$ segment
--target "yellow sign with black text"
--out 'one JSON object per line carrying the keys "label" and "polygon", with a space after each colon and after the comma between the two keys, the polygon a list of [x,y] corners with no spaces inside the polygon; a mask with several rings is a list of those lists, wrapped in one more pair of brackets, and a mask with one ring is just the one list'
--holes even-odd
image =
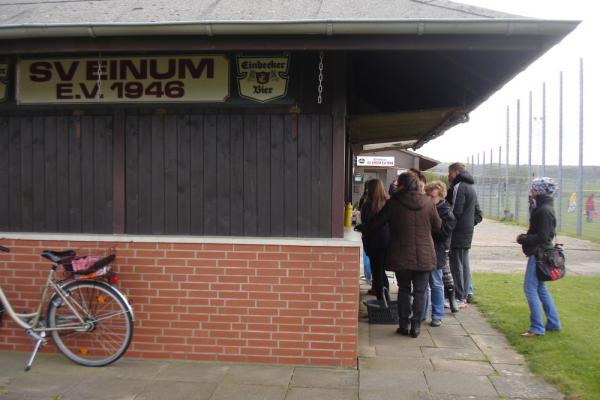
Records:
{"label": "yellow sign with black text", "polygon": [[70,59],[26,59],[18,61],[17,104],[92,103],[158,102],[162,103],[177,102],[225,102],[229,96],[229,60],[223,55],[179,55],[175,56],[113,57]]}
{"label": "yellow sign with black text", "polygon": [[239,93],[240,97],[264,103],[283,98],[287,95],[289,75],[289,65],[290,59],[289,55],[275,57],[263,57],[241,56],[237,56],[237,67],[238,71],[237,78]]}

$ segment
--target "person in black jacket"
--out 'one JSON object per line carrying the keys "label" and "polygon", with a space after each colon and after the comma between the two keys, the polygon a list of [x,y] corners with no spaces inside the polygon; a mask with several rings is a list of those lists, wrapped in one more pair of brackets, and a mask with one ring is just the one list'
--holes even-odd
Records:
{"label": "person in black jacket", "polygon": [[[448,254],[452,232],[456,224],[456,220],[452,212],[450,204],[445,199],[447,194],[446,185],[440,181],[433,181],[425,186],[425,192],[435,206],[442,221],[442,225],[440,231],[432,233],[437,260],[437,269],[431,272],[429,280],[429,284],[431,295],[431,326],[436,327],[441,325],[444,313],[444,286],[443,274],[448,261]],[[453,292],[449,299],[451,306],[454,303]],[[455,306],[451,309],[458,311]]]}
{"label": "person in black jacket", "polygon": [[[382,300],[384,295],[384,289],[385,287],[387,297],[386,298],[389,302],[389,282],[385,272],[386,262],[386,254],[390,239],[389,224],[384,224],[363,238],[363,245],[366,253],[370,260],[373,283],[373,289],[378,300]],[[367,196],[361,208],[361,221],[364,226],[368,225],[385,205],[388,199],[382,181],[378,179],[373,179],[368,181],[366,188]]]}
{"label": "person in black jacket", "polygon": [[473,236],[474,228],[482,219],[482,215],[476,193],[473,187],[474,179],[466,169],[465,165],[461,163],[454,163],[449,166],[448,178],[451,185],[446,198],[451,205],[457,223],[452,235],[449,261],[454,281],[457,301],[462,306],[473,297],[472,283],[469,260],[469,252]]}
{"label": "person in black jacket", "polygon": [[[546,331],[559,330],[561,326],[559,316],[552,298],[543,281],[538,280],[536,272],[536,257],[538,250],[551,247],[555,235],[556,219],[553,204],[553,197],[559,186],[549,177],[533,179],[531,190],[531,210],[529,226],[527,233],[519,235],[516,240],[522,247],[523,252],[528,258],[524,284],[524,290],[530,310],[530,328],[521,336],[530,337],[544,335]],[[542,308],[546,315],[548,323],[544,324]]]}

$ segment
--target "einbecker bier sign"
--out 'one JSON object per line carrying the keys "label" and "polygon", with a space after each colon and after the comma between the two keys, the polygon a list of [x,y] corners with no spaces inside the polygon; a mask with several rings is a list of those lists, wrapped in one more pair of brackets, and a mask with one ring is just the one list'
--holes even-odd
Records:
{"label": "einbecker bier sign", "polygon": [[18,62],[17,100],[18,104],[153,102],[224,102],[229,96],[229,60],[223,55],[180,55],[174,56],[112,57],[69,59],[25,59]]}

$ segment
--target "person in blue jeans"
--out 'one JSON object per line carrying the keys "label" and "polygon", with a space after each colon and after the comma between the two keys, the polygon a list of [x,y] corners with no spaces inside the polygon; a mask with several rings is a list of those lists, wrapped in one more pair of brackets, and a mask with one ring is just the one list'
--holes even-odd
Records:
{"label": "person in blue jeans", "polygon": [[[450,246],[450,242],[452,231],[456,224],[456,219],[452,213],[451,206],[445,199],[447,192],[446,185],[440,181],[433,181],[425,186],[425,192],[435,206],[442,221],[442,225],[440,231],[432,233],[437,261],[437,268],[431,272],[429,280],[429,288],[431,289],[426,291],[426,303],[428,306],[429,292],[431,293],[431,326],[436,327],[441,326],[444,313],[444,294],[443,271],[448,262],[448,253]],[[427,313],[429,307],[425,307]]]}
{"label": "person in blue jeans", "polygon": [[[520,334],[525,337],[532,337],[544,335],[546,331],[558,331],[561,327],[559,316],[552,297],[544,282],[539,280],[536,273],[536,255],[539,249],[552,247],[552,242],[555,236],[556,220],[553,204],[553,198],[558,190],[558,186],[550,177],[534,178],[530,191],[531,201],[531,209],[529,225],[527,233],[519,235],[516,240],[522,247],[523,252],[528,258],[524,282],[524,292],[527,299],[530,311],[530,326],[527,332]],[[544,312],[546,316],[546,323],[544,323]]]}

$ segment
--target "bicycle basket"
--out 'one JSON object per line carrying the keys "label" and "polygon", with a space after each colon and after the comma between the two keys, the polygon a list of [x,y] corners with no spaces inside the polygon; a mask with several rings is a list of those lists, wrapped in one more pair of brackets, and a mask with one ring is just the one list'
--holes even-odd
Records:
{"label": "bicycle basket", "polygon": [[75,256],[71,258],[66,262],[62,263],[66,271],[73,274],[82,276],[91,274],[102,269],[112,263],[116,257],[116,253],[115,249],[79,249],[75,251]]}

